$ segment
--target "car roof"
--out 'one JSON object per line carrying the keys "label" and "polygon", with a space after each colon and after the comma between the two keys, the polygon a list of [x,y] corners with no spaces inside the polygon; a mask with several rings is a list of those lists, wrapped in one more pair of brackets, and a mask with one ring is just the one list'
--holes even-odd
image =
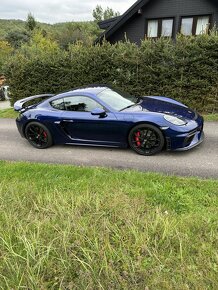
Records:
{"label": "car roof", "polygon": [[106,89],[114,89],[109,86],[104,85],[100,85],[94,84],[95,85],[91,85],[84,87],[80,87],[70,90],[66,92],[61,93],[55,96],[59,96],[63,94],[67,94],[67,95],[72,93],[76,94],[74,93],[81,93],[83,94],[87,93],[89,94],[96,95],[105,90]]}
{"label": "car roof", "polygon": [[113,88],[107,85],[101,85],[95,84],[93,85],[89,85],[87,86],[74,88],[74,89],[59,93],[59,94],[54,95],[48,99],[39,104],[41,108],[42,107],[45,105],[46,105],[52,101],[57,99],[62,98],[68,97],[74,95],[74,96],[78,94],[90,96],[95,97],[101,92],[107,89],[109,89],[113,90]]}

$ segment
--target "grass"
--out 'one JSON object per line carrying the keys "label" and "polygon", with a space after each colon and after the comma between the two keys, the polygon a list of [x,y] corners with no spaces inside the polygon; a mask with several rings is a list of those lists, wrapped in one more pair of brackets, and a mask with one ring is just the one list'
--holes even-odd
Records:
{"label": "grass", "polygon": [[205,113],[204,117],[205,121],[218,121],[218,114],[208,114],[206,115]]}
{"label": "grass", "polygon": [[193,178],[169,177],[157,174],[82,167],[20,163],[0,162],[0,289],[143,289],[155,290],[172,289],[218,289],[218,217],[217,213],[218,201],[218,180],[201,180]]}
{"label": "grass", "polygon": [[[9,109],[0,110],[0,118],[16,118],[18,114],[18,113],[13,110],[13,108],[9,108]],[[205,121],[218,121],[218,114],[205,114],[204,117]]]}
{"label": "grass", "polygon": [[8,108],[10,109],[4,109],[0,110],[0,118],[11,118],[15,119],[18,115],[18,113],[13,110],[15,109],[11,108]]}

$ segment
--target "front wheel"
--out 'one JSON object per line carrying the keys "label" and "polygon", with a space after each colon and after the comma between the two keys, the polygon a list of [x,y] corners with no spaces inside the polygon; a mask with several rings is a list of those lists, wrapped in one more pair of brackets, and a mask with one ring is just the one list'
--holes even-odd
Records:
{"label": "front wheel", "polygon": [[131,129],[131,130],[128,137],[128,141],[130,146],[133,150],[139,154],[143,155],[148,156],[155,154],[159,152],[163,149],[164,143],[164,138],[162,132],[155,126],[148,124],[140,124]]}
{"label": "front wheel", "polygon": [[41,124],[37,122],[31,122],[26,126],[25,130],[25,134],[26,138],[32,146],[39,149],[43,149],[47,148],[51,146],[53,142],[52,143],[52,138],[51,134],[45,125]]}

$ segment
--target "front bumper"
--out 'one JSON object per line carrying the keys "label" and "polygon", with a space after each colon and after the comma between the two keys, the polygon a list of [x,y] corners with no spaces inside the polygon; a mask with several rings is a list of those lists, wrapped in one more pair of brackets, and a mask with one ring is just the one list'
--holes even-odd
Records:
{"label": "front bumper", "polygon": [[188,140],[188,144],[184,144],[187,146],[183,146],[185,147],[175,149],[174,151],[186,151],[191,149],[197,146],[203,142],[204,140],[204,132],[202,131],[203,132],[195,133],[194,136],[188,136],[185,141],[186,143],[188,139],[189,141],[189,138],[192,138],[190,143]]}
{"label": "front bumper", "polygon": [[192,121],[192,127],[189,126],[189,131],[183,132],[175,131],[171,129],[165,131],[166,133],[167,146],[167,150],[174,151],[186,151],[191,149],[197,146],[204,141],[204,134],[203,129],[204,123],[203,119],[200,115],[195,123],[195,127]]}

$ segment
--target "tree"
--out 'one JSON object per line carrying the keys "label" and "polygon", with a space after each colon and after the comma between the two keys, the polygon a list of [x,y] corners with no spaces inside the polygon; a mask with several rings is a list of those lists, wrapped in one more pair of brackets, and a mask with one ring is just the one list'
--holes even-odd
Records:
{"label": "tree", "polygon": [[32,31],[37,27],[37,23],[34,17],[30,12],[27,17],[26,24],[26,28],[28,31]]}
{"label": "tree", "polygon": [[78,41],[82,41],[82,42],[86,40],[85,34],[85,30],[83,29],[79,23],[67,23],[64,27],[64,29],[59,32],[56,36],[58,42],[62,48],[67,49],[68,49],[69,44],[72,44],[77,42]]}
{"label": "tree", "polygon": [[103,20],[103,8],[99,5],[97,5],[95,9],[94,9],[92,14],[95,21],[99,22],[99,21]]}
{"label": "tree", "polygon": [[120,14],[117,10],[117,12],[113,10],[114,9],[107,7],[104,11],[103,8],[99,5],[97,5],[95,9],[94,9],[92,14],[95,21],[99,22],[100,21],[115,17],[119,16]]}
{"label": "tree", "polygon": [[57,25],[52,35],[53,39],[54,39],[59,43],[60,47],[61,47],[67,50],[69,45],[70,44],[74,44],[78,42],[81,42],[86,45],[91,45],[95,39],[99,36],[100,32],[99,26],[98,26],[96,22],[92,21],[88,21],[90,22],[73,22],[58,24],[59,28],[57,30]]}
{"label": "tree", "polygon": [[22,44],[28,42],[30,38],[30,37],[29,33],[25,30],[22,31],[18,30],[15,30],[11,31],[6,35],[5,40],[9,42],[12,47],[17,48],[21,47]]}
{"label": "tree", "polygon": [[13,49],[8,42],[4,40],[0,40],[0,72],[2,68],[2,67],[6,62],[7,60],[11,55],[13,51]]}
{"label": "tree", "polygon": [[117,11],[116,13],[112,8],[107,7],[104,12],[104,19],[103,17],[104,20],[119,16],[121,14]]}

